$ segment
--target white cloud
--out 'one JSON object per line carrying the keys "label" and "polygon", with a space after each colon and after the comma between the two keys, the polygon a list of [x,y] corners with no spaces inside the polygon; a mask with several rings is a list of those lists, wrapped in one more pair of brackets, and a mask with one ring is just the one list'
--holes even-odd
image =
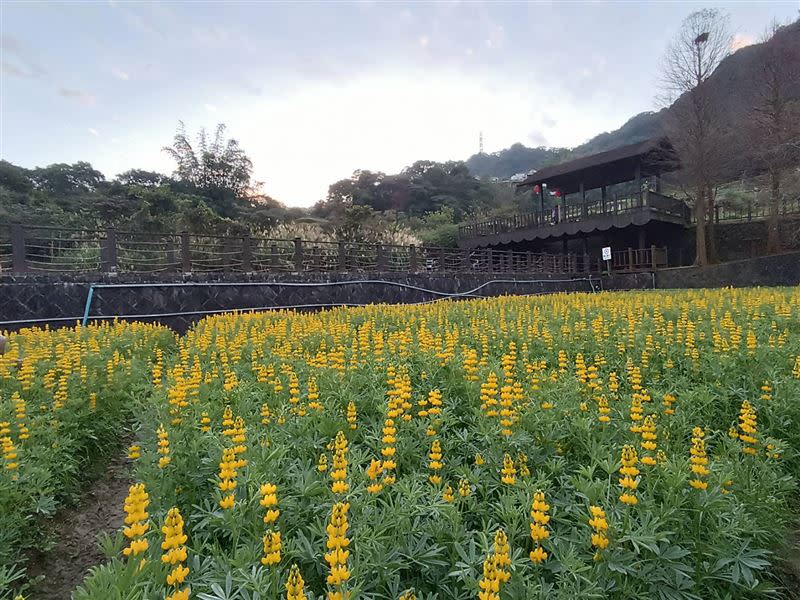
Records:
{"label": "white cloud", "polygon": [[755,43],[755,39],[752,35],[746,34],[739,34],[737,33],[734,37],[731,43],[731,51],[734,52],[740,49]]}
{"label": "white cloud", "polygon": [[[445,160],[464,158],[476,151],[479,129],[492,141],[490,151],[498,150],[531,136],[527,143],[573,145],[585,141],[591,132],[618,126],[620,117],[608,113],[607,107],[599,107],[597,112],[582,110],[556,86],[538,88],[535,96],[522,84],[488,85],[492,82],[443,71],[421,76],[398,71],[390,74],[374,74],[346,82],[321,82],[299,88],[297,92],[286,96],[257,100],[243,95],[220,108],[220,119],[229,124],[228,134],[239,141],[254,163],[254,178],[266,182],[265,192],[290,205],[309,205],[324,197],[330,184],[351,175],[355,169],[368,169],[394,173],[418,159]],[[543,135],[541,117],[543,109],[560,127]]]}
{"label": "white cloud", "polygon": [[129,74],[121,69],[116,67],[114,67],[111,71],[112,75],[117,78],[121,80],[125,81],[129,80]]}
{"label": "white cloud", "polygon": [[210,113],[215,113],[218,111],[218,107],[216,105],[209,103],[205,103],[203,106],[206,111]]}
{"label": "white cloud", "polygon": [[96,136],[96,137],[100,135],[99,131],[97,129],[89,127],[87,130],[91,135]]}
{"label": "white cloud", "polygon": [[428,46],[429,44],[429,38],[426,36],[421,36],[418,40],[418,44],[423,48]]}
{"label": "white cloud", "polygon": [[86,107],[90,107],[96,105],[96,97],[92,94],[83,90],[67,88],[59,88],[57,93],[62,97],[75,101]]}

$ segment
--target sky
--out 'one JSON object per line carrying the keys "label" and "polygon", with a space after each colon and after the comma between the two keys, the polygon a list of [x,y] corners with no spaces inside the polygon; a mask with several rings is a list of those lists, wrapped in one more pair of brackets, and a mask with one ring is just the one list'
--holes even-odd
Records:
{"label": "sky", "polygon": [[26,167],[87,160],[110,178],[132,167],[171,173],[174,164],[161,149],[170,142],[180,120],[191,134],[223,122],[254,162],[254,179],[264,182],[264,192],[290,206],[308,206],[325,197],[329,185],[360,168],[394,173],[417,160],[462,160],[477,152],[482,131],[485,151],[494,152],[517,142],[530,146],[575,146],[601,132],[615,129],[636,113],[657,109],[658,62],[686,14],[704,7],[722,8],[729,14],[737,46],[753,43],[774,16],[785,21],[799,17],[800,0],[720,3],[672,2],[458,2],[125,2],[121,1],[53,2],[0,0],[0,158]]}

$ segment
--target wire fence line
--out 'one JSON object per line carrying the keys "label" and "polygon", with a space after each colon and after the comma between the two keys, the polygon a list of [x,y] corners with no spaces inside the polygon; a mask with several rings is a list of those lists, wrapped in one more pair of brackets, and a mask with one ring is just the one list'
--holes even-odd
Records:
{"label": "wire fence line", "polygon": [[[43,274],[118,273],[146,274],[175,273],[341,272],[346,273],[412,273],[429,272],[452,273],[520,273],[571,274],[600,272],[604,267],[599,258],[580,253],[550,254],[488,248],[469,249],[348,242],[329,242],[247,236],[223,236],[183,233],[147,233],[106,229],[74,229],[8,224],[0,224],[0,274],[38,273]],[[613,264],[620,270],[651,270],[666,265],[666,249],[652,247],[638,250]]]}

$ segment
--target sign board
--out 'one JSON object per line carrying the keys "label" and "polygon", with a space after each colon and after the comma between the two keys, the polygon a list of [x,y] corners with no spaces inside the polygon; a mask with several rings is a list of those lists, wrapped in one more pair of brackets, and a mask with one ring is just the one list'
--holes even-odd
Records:
{"label": "sign board", "polygon": [[611,247],[603,247],[602,250],[602,259],[606,261],[608,261],[612,259],[612,254]]}

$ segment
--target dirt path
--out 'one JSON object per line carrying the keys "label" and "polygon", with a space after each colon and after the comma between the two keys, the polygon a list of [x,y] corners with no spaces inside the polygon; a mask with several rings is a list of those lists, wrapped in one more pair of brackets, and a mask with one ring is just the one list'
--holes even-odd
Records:
{"label": "dirt path", "polygon": [[48,526],[57,539],[56,546],[49,552],[33,557],[28,567],[31,577],[43,575],[45,579],[27,596],[28,600],[70,600],[71,592],[82,582],[90,567],[102,563],[105,558],[97,548],[97,536],[104,532],[113,532],[121,527],[124,515],[123,506],[130,482],[126,461],[124,454],[111,461],[104,474],[87,489],[79,506],[65,510],[57,515]]}

